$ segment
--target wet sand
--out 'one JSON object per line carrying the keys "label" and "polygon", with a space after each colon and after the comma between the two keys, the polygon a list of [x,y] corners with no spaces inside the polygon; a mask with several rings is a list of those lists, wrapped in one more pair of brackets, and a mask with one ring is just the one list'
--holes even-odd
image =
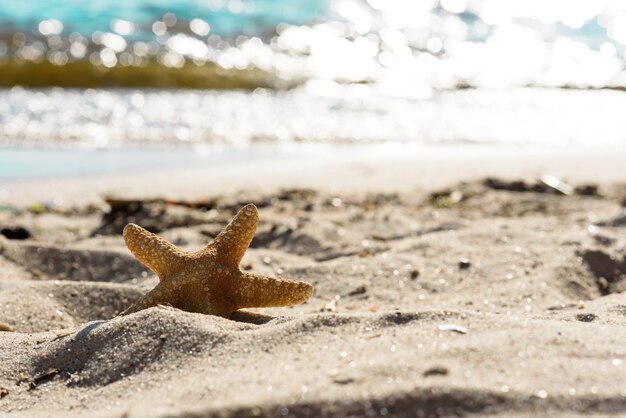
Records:
{"label": "wet sand", "polygon": [[[405,143],[387,143],[358,146],[333,144],[329,145],[305,143],[301,144],[261,144],[246,149],[230,148],[201,149],[195,152],[177,150],[168,157],[168,150],[139,153],[135,147],[130,154],[136,156],[137,162],[133,168],[128,157],[120,158],[121,150],[115,150],[102,157],[103,151],[81,152],[62,160],[63,164],[74,167],[74,176],[54,169],[55,175],[44,177],[46,161],[57,156],[54,152],[22,157],[23,164],[33,166],[40,178],[18,180],[0,179],[0,204],[29,205],[38,202],[67,205],[92,203],[100,204],[104,195],[153,198],[160,196],[172,198],[191,199],[241,191],[273,192],[278,188],[306,187],[329,192],[426,192],[460,182],[475,180],[487,176],[510,178],[533,178],[548,173],[574,183],[614,183],[626,180],[626,150],[622,147],[604,145],[600,147],[501,146],[472,144],[427,146]],[[100,169],[111,160],[111,169],[124,170],[120,173]],[[97,167],[95,173],[83,168],[90,164]]]}
{"label": "wet sand", "polygon": [[[467,154],[463,158],[432,152],[429,157],[377,155],[376,161],[355,156],[350,162],[297,160],[273,168],[271,161],[233,167],[188,169],[174,173],[143,173],[95,178],[2,183],[3,197],[0,215],[0,327],[8,331],[0,333],[0,415],[30,417],[396,416],[613,416],[626,414],[626,258],[626,176],[618,154]],[[114,316],[155,285],[158,280],[128,253],[120,229],[130,221],[147,227],[184,249],[198,249],[207,243],[243,204],[256,203],[262,223],[241,267],[245,270],[294,278],[314,284],[316,293],[307,303],[290,308],[248,310],[228,319],[159,307],[123,317]],[[546,171],[570,182],[574,189],[566,196],[537,178]],[[102,195],[117,196],[107,204]]]}

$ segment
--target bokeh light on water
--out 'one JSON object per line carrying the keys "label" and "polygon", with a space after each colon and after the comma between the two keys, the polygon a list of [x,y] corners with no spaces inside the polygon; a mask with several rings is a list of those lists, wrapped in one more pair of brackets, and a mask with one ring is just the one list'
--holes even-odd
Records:
{"label": "bokeh light on water", "polygon": [[[85,61],[105,73],[119,67],[149,67],[150,62],[180,70],[189,65],[203,66],[210,62],[235,77],[238,69],[255,68],[269,73],[271,81],[258,79],[258,84],[280,86],[280,80],[292,83],[301,79],[320,78],[346,82],[378,82],[390,92],[413,92],[420,92],[427,86],[450,88],[460,85],[495,86],[533,84],[555,86],[620,86],[625,84],[623,70],[626,36],[626,3],[608,0],[594,1],[439,0],[305,0],[293,1],[255,0],[194,0],[176,1],[120,0],[107,2],[43,1],[14,2],[0,1],[0,57],[7,72],[7,62],[42,64],[44,60],[57,67]],[[186,86],[182,77],[161,81],[167,87]],[[95,85],[116,82],[104,76],[88,78]],[[29,84],[26,76],[21,76],[21,84]],[[4,85],[11,82],[5,73]],[[85,66],[83,73],[94,70]],[[72,85],[70,76],[65,84]]]}
{"label": "bokeh light on water", "polygon": [[[611,0],[554,0],[550,1],[484,0],[204,0],[29,1],[19,2],[0,0],[0,85],[11,88],[0,92],[0,137],[4,143],[38,143],[51,140],[104,146],[128,142],[229,143],[247,144],[259,141],[435,141],[528,143],[540,137],[553,143],[587,143],[598,136],[607,143],[618,143],[624,130],[613,112],[623,106],[621,97],[574,91],[557,96],[545,91],[528,96],[524,86],[585,89],[606,88],[623,89],[626,85],[624,66],[626,50],[626,2]],[[575,124],[552,129],[550,114],[560,112],[577,121],[590,115],[589,102],[602,106],[594,134]],[[89,90],[33,90],[16,87],[77,87]],[[222,89],[222,93],[196,90],[178,91],[180,87],[196,89]],[[532,118],[532,124],[522,123],[516,115]],[[169,88],[149,92],[144,88]]]}
{"label": "bokeh light on water", "polygon": [[238,91],[94,89],[80,90],[54,89],[45,91],[16,88],[0,91],[0,139],[9,144],[45,145],[51,143],[97,147],[121,146],[125,144],[182,145],[194,147],[209,144],[244,146],[259,143],[364,143],[397,142],[431,144],[560,145],[606,146],[624,144],[626,121],[621,115],[626,105],[626,95],[616,91],[588,91],[541,89],[470,89],[440,92],[428,99],[406,99],[372,94],[367,86],[336,86],[332,89],[314,84],[284,92],[273,92],[262,88],[253,92]]}

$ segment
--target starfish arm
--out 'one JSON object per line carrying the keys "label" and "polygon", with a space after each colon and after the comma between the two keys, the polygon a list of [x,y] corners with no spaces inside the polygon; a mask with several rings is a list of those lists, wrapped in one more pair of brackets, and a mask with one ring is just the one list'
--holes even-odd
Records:
{"label": "starfish arm", "polygon": [[236,309],[260,307],[270,307],[289,306],[305,302],[313,294],[313,286],[308,283],[279,277],[272,277],[259,275],[248,273],[242,273],[238,279],[233,280],[232,285],[231,296]]}
{"label": "starfish arm", "polygon": [[127,246],[133,255],[143,264],[155,273],[161,279],[178,270],[184,262],[184,252],[172,244],[139,226],[131,223],[124,227],[123,236]]}
{"label": "starfish arm", "polygon": [[248,204],[241,209],[235,216],[231,222],[225,227],[209,246],[202,251],[205,255],[211,256],[214,254],[217,261],[225,266],[233,268],[238,268],[243,257],[255,234],[259,218],[257,209],[254,204]]}
{"label": "starfish arm", "polygon": [[137,312],[141,310],[156,306],[160,304],[166,305],[164,304],[176,305],[178,297],[170,291],[168,290],[160,284],[153,289],[128,308],[118,315],[122,316]]}

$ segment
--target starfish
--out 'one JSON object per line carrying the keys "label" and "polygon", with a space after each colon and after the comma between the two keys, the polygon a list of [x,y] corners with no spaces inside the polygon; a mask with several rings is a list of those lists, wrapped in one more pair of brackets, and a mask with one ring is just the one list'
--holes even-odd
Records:
{"label": "starfish", "polygon": [[129,224],[124,228],[123,236],[128,248],[137,259],[156,274],[160,280],[158,285],[134,304],[119,315],[125,315],[154,306],[167,304],[185,311],[210,314],[228,318],[237,310],[245,308],[287,306],[302,303],[312,295],[313,287],[307,283],[289,279],[259,275],[241,271],[238,266],[256,231],[259,218],[257,208],[252,204],[248,204],[240,210],[232,220],[208,246],[198,252],[186,252],[135,224]]}

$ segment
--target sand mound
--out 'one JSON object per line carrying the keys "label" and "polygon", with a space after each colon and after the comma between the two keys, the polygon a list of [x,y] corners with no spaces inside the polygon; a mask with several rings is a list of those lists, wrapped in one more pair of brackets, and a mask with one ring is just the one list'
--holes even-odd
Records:
{"label": "sand mound", "polygon": [[17,332],[40,332],[53,329],[64,328],[74,328],[87,321],[110,319],[143,294],[142,290],[136,286],[119,284],[78,282],[62,282],[56,281],[44,282],[27,280],[14,283],[0,283],[0,304],[3,308],[3,314],[0,321],[9,325]]}
{"label": "sand mound", "polygon": [[147,274],[148,270],[124,250],[120,249],[109,249],[105,250],[78,248],[63,246],[51,246],[41,243],[19,243],[5,242],[0,242],[0,253],[6,258],[30,271],[33,275],[47,279],[81,281],[99,281],[122,282],[129,281],[143,274]]}
{"label": "sand mound", "polygon": [[[272,320],[256,325],[162,308],[153,308],[131,316],[89,323],[69,335],[34,334],[20,343],[38,351],[34,358],[23,349],[11,354],[16,361],[4,372],[22,382],[11,394],[12,404],[28,408],[28,416],[44,416],[63,394],[74,393],[63,404],[80,408],[86,413],[98,411],[104,398],[124,405],[113,409],[112,417],[126,410],[130,416],[144,416],[150,411],[158,416],[274,416],[284,408],[296,416],[358,416],[372,410],[399,416],[442,414],[518,412],[530,413],[566,410],[583,414],[619,412],[624,405],[620,388],[606,383],[619,381],[623,371],[610,363],[611,351],[624,341],[620,334],[624,321],[614,324],[606,323],[600,328],[579,321],[543,320],[513,316],[437,311],[342,315],[316,314]],[[132,393],[135,402],[127,406],[122,399]],[[584,385],[576,379],[585,373]],[[94,390],[97,396],[80,396]],[[587,338],[591,330],[595,338]]]}

